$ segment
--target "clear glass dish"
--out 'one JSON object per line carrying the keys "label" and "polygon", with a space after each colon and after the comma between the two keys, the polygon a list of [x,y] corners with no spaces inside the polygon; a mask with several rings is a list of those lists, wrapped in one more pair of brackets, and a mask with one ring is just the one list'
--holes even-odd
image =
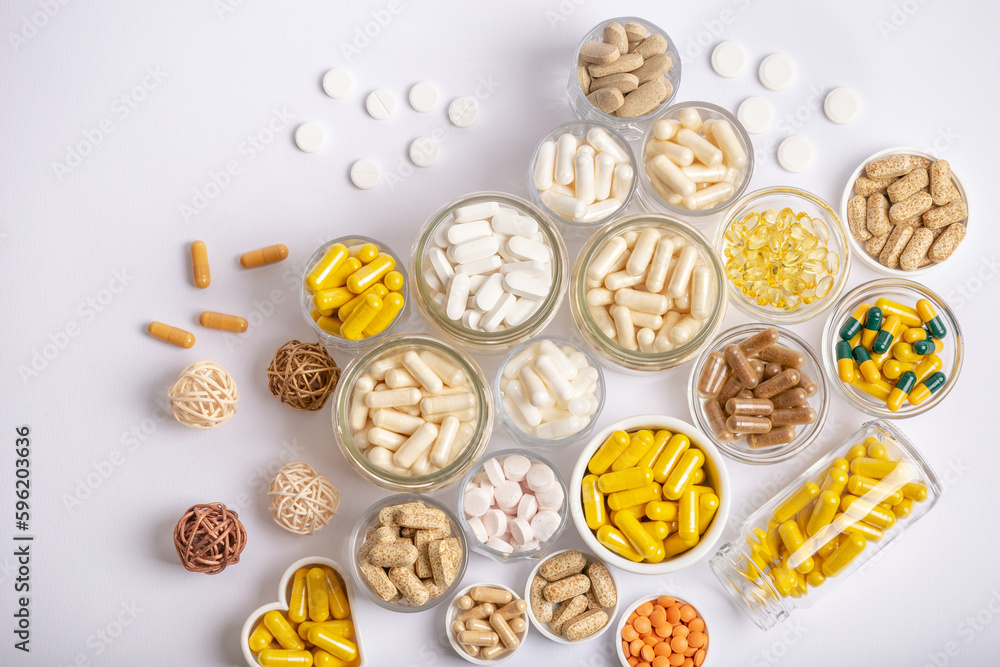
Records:
{"label": "clear glass dish", "polygon": [[[539,633],[548,639],[557,643],[568,645],[577,645],[592,641],[605,634],[611,627],[620,607],[620,588],[613,568],[606,568],[616,592],[616,605],[604,609],[609,619],[607,624],[593,635],[577,641],[568,640],[565,635],[555,633],[548,622],[541,622],[536,618],[530,605],[526,613],[531,623]],[[575,551],[570,549],[565,549],[553,553],[538,562],[529,575],[525,583],[524,598],[530,601],[532,584],[539,570],[546,561],[569,551]],[[594,563],[607,564],[592,554],[586,551],[580,551],[586,560],[588,566]],[[616,636],[620,636],[620,627],[619,632]]]}

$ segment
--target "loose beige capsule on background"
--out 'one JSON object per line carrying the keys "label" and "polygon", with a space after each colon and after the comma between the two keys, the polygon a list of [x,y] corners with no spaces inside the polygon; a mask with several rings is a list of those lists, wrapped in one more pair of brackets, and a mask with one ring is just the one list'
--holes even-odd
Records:
{"label": "loose beige capsule on background", "polygon": [[289,253],[288,248],[282,244],[273,245],[247,252],[240,256],[240,264],[245,268],[255,268],[279,262],[287,258]]}
{"label": "loose beige capsule on background", "polygon": [[208,287],[211,282],[210,269],[206,244],[202,241],[198,240],[191,243],[192,268],[194,281],[197,287],[204,289]]}

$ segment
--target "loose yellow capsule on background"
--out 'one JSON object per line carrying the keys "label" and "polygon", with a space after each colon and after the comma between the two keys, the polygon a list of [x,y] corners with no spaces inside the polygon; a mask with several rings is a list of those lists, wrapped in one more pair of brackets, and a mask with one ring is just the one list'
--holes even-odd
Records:
{"label": "loose yellow capsule on background", "polygon": [[198,288],[205,289],[211,284],[210,268],[206,244],[202,241],[198,240],[191,244],[192,266],[194,282]]}
{"label": "loose yellow capsule on background", "polygon": [[289,622],[281,613],[276,610],[271,610],[264,615],[264,624],[271,633],[282,648],[290,650],[301,650],[305,648],[305,645],[291,626]]}
{"label": "loose yellow capsule on background", "polygon": [[404,285],[404,276],[398,271],[393,270],[386,274],[383,279],[383,283],[390,292],[398,292],[402,290]]}
{"label": "loose yellow capsule on background", "polygon": [[313,567],[308,571],[306,579],[306,595],[310,620],[317,622],[326,621],[330,616],[327,579],[325,571],[318,567]]}
{"label": "loose yellow capsule on background", "polygon": [[678,500],[684,490],[692,480],[694,472],[704,464],[705,458],[704,453],[699,449],[691,448],[684,452],[677,464],[671,471],[663,487],[663,496],[669,500]]}
{"label": "loose yellow capsule on background", "polygon": [[279,262],[287,258],[289,253],[288,248],[282,244],[273,245],[247,252],[240,256],[240,262],[243,267],[248,269],[255,268]]}
{"label": "loose yellow capsule on background", "polygon": [[290,621],[297,623],[301,623],[306,620],[308,613],[306,594],[306,576],[309,568],[300,568],[294,573],[291,592],[289,599],[289,606],[288,617]]}
{"label": "loose yellow capsule on background", "polygon": [[305,279],[306,286],[310,291],[315,292],[322,288],[325,281],[347,258],[347,249],[343,244],[337,243],[329,248],[324,255],[310,271],[307,275]]}
{"label": "loose yellow capsule on background", "polygon": [[295,650],[273,649],[268,648],[263,650],[257,655],[257,659],[262,667],[308,667],[313,664],[313,654],[306,650]]}
{"label": "loose yellow capsule on background", "polygon": [[604,497],[598,487],[598,477],[592,473],[583,478],[582,483],[582,501],[585,517],[589,528],[595,531],[607,522],[607,516],[604,501]]}
{"label": "loose yellow capsule on background", "polygon": [[606,440],[598,449],[588,463],[588,470],[592,473],[598,475],[602,475],[609,469],[613,462],[625,449],[629,444],[630,440],[629,436],[625,431],[617,430],[610,434]]}
{"label": "loose yellow capsule on background", "polygon": [[353,293],[359,294],[378,281],[387,273],[395,267],[395,260],[390,254],[383,253],[347,278],[347,286]]}
{"label": "loose yellow capsule on background", "polygon": [[[639,562],[644,560],[643,556],[636,551],[625,537],[620,530],[610,525],[606,524],[597,529],[596,536],[599,543],[613,552],[625,558],[634,562]],[[610,460],[608,463],[610,467]]]}
{"label": "loose yellow capsule on background", "polygon": [[[322,568],[327,577],[328,593],[330,613],[333,618],[337,620],[342,620],[346,619],[350,616],[351,610],[347,595],[336,572],[331,567],[323,565]],[[344,636],[350,637],[350,633]]]}
{"label": "loose yellow capsule on background", "polygon": [[246,331],[248,327],[247,320],[239,316],[231,315],[210,311],[203,311],[198,319],[201,326],[208,328],[236,333],[242,333]]}
{"label": "loose yellow capsule on background", "polygon": [[383,299],[383,308],[367,327],[364,330],[364,336],[368,338],[383,332],[393,323],[398,315],[402,311],[405,301],[403,295],[397,292],[389,292]]}
{"label": "loose yellow capsule on background", "polygon": [[148,333],[155,338],[173,345],[187,349],[191,348],[195,343],[195,338],[193,334],[182,329],[165,324],[161,322],[153,321],[148,326]]}
{"label": "loose yellow capsule on background", "polygon": [[273,635],[268,630],[262,621],[259,621],[254,630],[249,637],[248,642],[249,648],[255,653],[259,652],[268,647],[273,639]]}

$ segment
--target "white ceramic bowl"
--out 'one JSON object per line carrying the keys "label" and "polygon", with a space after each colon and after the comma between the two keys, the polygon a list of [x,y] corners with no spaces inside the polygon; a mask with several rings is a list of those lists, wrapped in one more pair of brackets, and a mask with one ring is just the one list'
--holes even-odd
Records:
{"label": "white ceramic bowl", "polygon": [[[673,573],[691,565],[710,553],[723,534],[728,517],[730,505],[731,487],[723,456],[707,434],[692,424],[676,418],[663,415],[642,415],[624,419],[609,425],[595,434],[584,447],[574,468],[569,487],[572,491],[569,498],[571,515],[578,531],[589,549],[608,564],[633,573],[659,575]],[[697,445],[704,453],[706,472],[716,480],[716,493],[720,499],[720,506],[707,531],[694,547],[674,557],[659,563],[633,562],[611,551],[599,543],[594,533],[587,525],[582,505],[581,494],[575,491],[580,489],[591,457],[612,432],[617,430],[630,431],[642,428],[663,429],[687,435],[693,445]]]}
{"label": "white ceramic bowl", "polygon": [[289,607],[289,598],[294,575],[297,570],[308,565],[325,565],[331,567],[339,574],[344,586],[351,609],[350,619],[354,626],[354,636],[351,640],[357,645],[360,658],[358,667],[365,665],[367,655],[364,648],[360,628],[355,611],[357,607],[351,578],[345,574],[345,569],[336,561],[323,557],[308,557],[296,561],[289,566],[279,580],[278,593],[278,602],[268,603],[253,611],[248,617],[243,625],[240,636],[241,650],[248,667],[261,667],[249,646],[249,638],[257,624],[268,611],[275,610],[287,612]]}
{"label": "white ceramic bowl", "polygon": [[[616,604],[612,607],[604,609],[610,620],[600,631],[580,641],[571,641],[564,636],[558,635],[552,632],[549,623],[544,623],[536,619],[530,606],[531,592],[531,585],[541,566],[546,561],[563,553],[576,550],[570,549],[558,551],[543,559],[534,567],[528,578],[525,586],[524,599],[529,602],[527,614],[532,624],[543,636],[558,643],[572,645],[578,645],[596,639],[608,631],[613,623],[620,606],[620,599],[617,595],[620,589],[612,568],[607,568],[616,591]],[[594,562],[607,564],[589,552],[581,551],[586,559],[588,565]]]}
{"label": "white ceramic bowl", "polygon": [[516,649],[508,652],[498,659],[490,661],[470,656],[460,645],[451,629],[451,625],[460,611],[455,603],[460,596],[467,595],[475,586],[485,586],[503,589],[511,593],[515,600],[520,599],[516,591],[504,585],[490,582],[479,582],[466,587],[456,593],[449,602],[447,611],[444,618],[444,624],[445,632],[455,653],[467,661],[477,665],[494,665],[505,661],[518,652],[523,646],[531,624],[526,622],[524,632],[517,634],[520,643]]}
{"label": "white ceramic bowl", "polygon": [[[705,654],[705,660],[702,665],[709,664],[708,659],[712,645],[711,632],[712,625],[706,617],[701,608],[685,599],[671,594],[667,591],[656,595],[651,594],[647,594],[637,599],[630,605],[625,607],[616,628],[617,632],[616,637],[620,638],[623,630],[631,613],[639,606],[648,601],[654,600],[663,595],[667,595],[682,603],[691,605],[705,622],[706,634],[708,638],[707,648]],[[619,643],[615,652],[622,667],[631,667],[621,650]]]}

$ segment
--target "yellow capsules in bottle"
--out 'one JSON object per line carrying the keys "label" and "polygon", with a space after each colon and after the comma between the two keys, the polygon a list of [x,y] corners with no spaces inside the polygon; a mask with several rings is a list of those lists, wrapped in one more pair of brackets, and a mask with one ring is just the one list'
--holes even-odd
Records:
{"label": "yellow capsules in bottle", "polygon": [[[846,455],[846,459],[849,463],[855,459],[866,457],[867,453],[867,450],[865,445],[859,443],[852,446],[848,451]],[[849,471],[849,466],[844,469]]]}
{"label": "yellow capsules in bottle", "polygon": [[839,497],[848,484],[849,478],[849,474],[846,468],[836,467],[831,467],[826,476],[821,487],[821,491],[830,491]]}
{"label": "yellow capsules in bottle", "polygon": [[387,253],[383,253],[351,275],[347,280],[347,286],[353,293],[358,294],[377,282],[386,274],[395,268],[395,261],[393,257]]}
{"label": "yellow capsules in bottle", "polygon": [[308,606],[309,619],[316,622],[326,621],[330,616],[329,597],[326,573],[320,567],[313,567],[307,572],[306,581],[306,595]]}
{"label": "yellow capsules in bottle", "polygon": [[653,440],[653,446],[649,448],[636,465],[638,467],[648,467],[652,469],[654,463],[664,450],[673,434],[669,431],[665,430],[660,430],[655,432]]}
{"label": "yellow capsules in bottle", "polygon": [[398,292],[390,292],[383,299],[383,308],[364,330],[364,337],[370,337],[376,335],[384,331],[391,325],[403,308],[405,300],[402,294]]}
{"label": "yellow capsules in bottle", "polygon": [[901,490],[905,498],[915,502],[922,502],[926,500],[928,496],[928,491],[925,484],[917,482],[910,482],[903,485]]}
{"label": "yellow capsules in bottle", "polygon": [[611,466],[614,461],[628,446],[630,442],[629,435],[624,431],[619,430],[613,432],[597,450],[588,463],[588,470],[592,473],[598,475],[604,474]]}
{"label": "yellow capsules in bottle", "polygon": [[[864,520],[855,518],[852,523],[848,524],[844,529],[844,533],[850,535],[856,534],[860,535],[868,541],[875,542],[879,542],[884,536],[884,531],[865,522]],[[841,513],[836,516],[834,520],[835,522],[844,515]]]}
{"label": "yellow capsules in bottle", "polygon": [[609,494],[607,498],[608,505],[611,510],[619,510],[638,505],[643,505],[648,502],[659,499],[661,492],[661,485],[654,482],[645,486]]}
{"label": "yellow capsules in bottle", "polygon": [[631,434],[629,446],[616,458],[611,467],[611,471],[620,471],[637,466],[639,461],[654,444],[654,435],[652,431],[643,429]]}
{"label": "yellow capsules in bottle", "polygon": [[273,638],[273,636],[261,620],[250,635],[248,641],[249,648],[255,653],[259,652],[269,646]]}
{"label": "yellow capsules in bottle", "polygon": [[891,507],[892,511],[898,520],[901,520],[909,516],[912,512],[912,505],[913,501],[908,498],[904,498],[901,502]]}
{"label": "yellow capsules in bottle", "polygon": [[829,489],[820,492],[815,505],[809,518],[806,528],[806,534],[810,536],[814,535],[831,523],[838,510],[840,502],[840,496]]}
{"label": "yellow capsules in bottle", "polygon": [[705,457],[701,449],[690,448],[683,454],[675,467],[671,471],[663,487],[663,496],[669,500],[678,500],[682,492],[692,481],[695,471],[705,463]]}
{"label": "yellow capsules in bottle", "polygon": [[619,514],[629,514],[638,520],[642,521],[645,516],[644,509],[644,505],[640,504],[614,511],[611,512],[610,516],[610,520],[613,525],[618,525],[618,520],[617,518]]}
{"label": "yellow capsules in bottle", "polygon": [[620,530],[608,524],[599,527],[596,533],[596,537],[599,543],[613,552],[625,558],[634,562],[640,562],[645,558],[636,551],[625,537]]}
{"label": "yellow capsules in bottle", "polygon": [[888,459],[888,451],[885,445],[877,438],[873,436],[870,436],[865,438],[862,444],[866,449],[866,453],[869,458],[884,459]]}
{"label": "yellow capsules in bottle", "polygon": [[653,482],[653,474],[651,469],[631,467],[627,469],[605,473],[599,476],[598,487],[601,492],[607,494],[634,489],[649,485]]}
{"label": "yellow capsules in bottle", "polygon": [[182,329],[165,324],[161,322],[153,321],[148,326],[148,333],[155,338],[173,345],[187,349],[191,348],[195,343],[195,338],[193,334]]}
{"label": "yellow capsules in bottle", "polygon": [[858,534],[851,534],[846,537],[832,554],[824,559],[822,567],[822,572],[827,578],[836,576],[846,568],[861,554],[865,547],[866,541],[864,537]]}
{"label": "yellow capsules in bottle", "polygon": [[875,459],[867,457],[861,457],[851,461],[850,473],[858,475],[863,475],[875,479],[880,480],[886,477],[896,469],[898,462],[894,461]]}
{"label": "yellow capsules in bottle", "polygon": [[678,433],[671,437],[663,451],[653,464],[652,468],[654,476],[654,480],[662,484],[666,482],[671,472],[687,451],[690,445],[690,441],[688,437],[683,434]]}
{"label": "yellow capsules in bottle", "polygon": [[208,287],[211,283],[210,268],[206,245],[203,241],[197,240],[191,244],[192,268],[194,281],[197,287],[204,289]]}
{"label": "yellow capsules in bottle", "polygon": [[[824,559],[834,552],[839,545],[840,541],[840,536],[838,535],[822,546],[817,551],[817,556],[818,556]],[[834,520],[835,522],[838,517],[835,517]]]}
{"label": "yellow capsules in bottle", "polygon": [[[793,555],[803,547],[805,539],[798,524],[794,521],[790,520],[781,523],[778,528],[779,535],[785,547],[788,551],[789,555]],[[810,572],[814,567],[814,562],[811,556],[802,560],[795,569],[804,574]]]}
{"label": "yellow capsules in bottle", "polygon": [[322,257],[306,276],[305,281],[306,287],[313,292],[315,292],[322,288],[325,281],[348,257],[347,249],[343,244],[337,243],[330,247]]}
{"label": "yellow capsules in bottle", "polygon": [[346,661],[352,661],[357,657],[358,653],[357,645],[350,640],[321,626],[315,626],[308,631],[309,641],[318,647],[329,652],[335,657],[339,658]]}
{"label": "yellow capsules in bottle", "polygon": [[262,667],[310,667],[313,663],[313,654],[304,649],[298,650],[274,649],[268,648],[261,651],[257,656],[257,660]]}
{"label": "yellow capsules in bottle", "polygon": [[637,553],[648,559],[656,553],[656,542],[652,536],[647,532],[638,519],[628,513],[622,513],[615,517],[619,520],[618,527]]}
{"label": "yellow capsules in bottle", "polygon": [[899,503],[903,498],[903,494],[901,489],[892,489],[881,480],[878,480],[861,475],[852,475],[849,480],[848,487],[849,493],[858,496],[866,496],[867,499],[877,503],[888,502],[891,506]]}
{"label": "yellow capsules in bottle", "polygon": [[774,520],[780,524],[790,520],[816,498],[821,493],[818,485],[811,481],[806,481],[799,489],[783,502],[774,509],[773,514]]}
{"label": "yellow capsules in bottle", "polygon": [[[348,598],[337,574],[332,567],[324,565],[322,568],[327,576],[327,582],[329,589],[329,604],[331,616],[338,621],[346,619],[350,616],[351,610]],[[350,633],[344,636],[350,637]]]}
{"label": "yellow capsules in bottle", "polygon": [[839,468],[845,471],[849,471],[849,462],[847,458],[842,457],[838,457],[831,463],[831,468]]}
{"label": "yellow capsules in bottle", "polygon": [[677,502],[654,500],[646,504],[644,509],[646,517],[654,521],[676,521],[678,517],[679,506]]}
{"label": "yellow capsules in bottle", "polygon": [[682,540],[690,542],[697,539],[699,535],[698,526],[698,512],[699,508],[698,495],[695,490],[688,488],[682,492],[679,499],[678,526],[678,531]]}
{"label": "yellow capsules in bottle", "polygon": [[379,313],[383,308],[383,302],[378,296],[371,294],[366,296],[364,302],[357,308],[343,322],[340,333],[342,337],[348,340],[359,340],[363,338],[364,331]]}
{"label": "yellow capsules in bottle", "polygon": [[231,315],[210,311],[205,311],[200,314],[199,321],[200,325],[204,327],[234,333],[241,333],[246,332],[248,325],[247,320],[239,316]]}
{"label": "yellow capsules in bottle", "polygon": [[289,606],[288,617],[290,621],[297,623],[301,623],[306,620],[308,613],[306,593],[306,576],[309,568],[300,568],[294,573],[291,592],[289,599]]}
{"label": "yellow capsules in bottle", "polygon": [[301,650],[305,648],[305,645],[292,627],[289,622],[278,610],[273,610],[266,613],[263,620],[265,625],[282,648],[290,650]]}
{"label": "yellow capsules in bottle", "polygon": [[604,497],[597,485],[598,477],[592,473],[583,478],[582,483],[582,502],[585,516],[588,526],[592,530],[596,530],[602,526],[607,522],[607,515],[604,501]]}
{"label": "yellow capsules in bottle", "polygon": [[[840,506],[844,513],[852,517],[860,518],[863,522],[880,529],[884,531],[892,527],[895,523],[895,516],[891,511],[884,508],[867,500],[859,502],[860,498],[846,493],[841,499]],[[857,503],[859,509],[854,511],[848,509]],[[867,513],[859,517],[857,513],[867,511]]]}

